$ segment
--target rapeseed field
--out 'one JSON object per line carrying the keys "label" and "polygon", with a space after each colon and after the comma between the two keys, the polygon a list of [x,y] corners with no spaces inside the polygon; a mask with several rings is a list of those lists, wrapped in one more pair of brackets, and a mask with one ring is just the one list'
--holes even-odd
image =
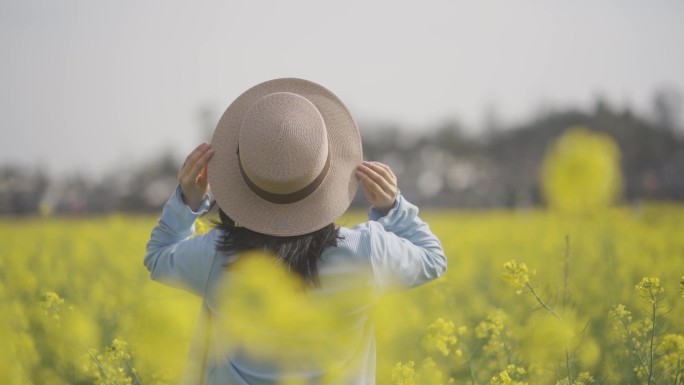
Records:
{"label": "rapeseed field", "polygon": [[[522,384],[641,383],[681,384],[684,376],[684,205],[646,204],[611,209],[591,217],[563,217],[544,210],[476,212],[452,211],[426,212],[423,216],[443,241],[450,265],[445,275],[434,282],[407,292],[388,294],[376,309],[376,335],[378,343],[378,382],[388,384]],[[200,303],[189,294],[152,282],[142,264],[145,243],[156,218],[114,216],[89,219],[4,219],[0,221],[0,337],[0,382],[4,384],[134,384],[171,383],[180,375]],[[342,221],[358,221],[358,214]]]}
{"label": "rapeseed field", "polygon": [[[449,261],[447,272],[436,281],[409,291],[391,293],[380,299],[374,313],[377,345],[377,383],[402,385],[425,384],[559,384],[684,384],[684,205],[646,202],[626,204],[620,202],[619,151],[609,138],[576,128],[550,147],[542,169],[546,207],[514,210],[465,211],[452,210],[424,211],[420,214],[442,241]],[[169,384],[177,382],[185,361],[200,306],[199,298],[151,281],[142,263],[148,238],[157,218],[114,215],[95,218],[0,218],[0,384]],[[255,256],[255,264],[241,267],[247,272],[260,272],[258,281],[247,281],[238,291],[250,294],[230,303],[234,311],[293,332],[312,311],[298,295],[297,283]],[[363,220],[363,213],[349,213],[338,222],[348,227]],[[314,356],[324,358],[335,346],[314,347]],[[312,313],[316,331],[331,320]],[[207,231],[208,222],[200,221],[197,231]],[[267,313],[258,313],[257,303],[266,304]],[[289,346],[289,351],[300,355],[301,346]],[[266,294],[257,292],[259,287],[268,287]],[[258,346],[268,346],[268,340],[260,340]],[[237,334],[249,338],[245,328]]]}

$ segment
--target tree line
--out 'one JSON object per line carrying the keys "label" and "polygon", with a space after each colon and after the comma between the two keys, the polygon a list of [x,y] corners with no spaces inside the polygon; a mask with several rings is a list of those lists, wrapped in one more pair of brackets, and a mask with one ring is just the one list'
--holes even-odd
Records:
{"label": "tree line", "polygon": [[[623,175],[623,203],[632,203],[644,200],[684,201],[684,129],[681,119],[681,98],[677,92],[663,91],[653,97],[654,113],[648,117],[627,108],[618,109],[599,99],[591,109],[584,110],[568,108],[543,112],[524,123],[509,126],[493,125],[478,135],[471,135],[457,122],[447,122],[439,127],[421,128],[360,124],[364,148],[364,158],[382,161],[391,165],[399,179],[399,188],[413,202],[426,207],[515,208],[544,205],[540,189],[540,172],[546,149],[566,130],[578,126],[607,134],[615,140],[621,152],[621,167]],[[66,214],[100,214],[112,212],[157,212],[174,189],[180,158],[166,152],[154,161],[136,166],[130,173],[112,173],[100,183],[78,176],[54,179],[42,172],[14,166],[0,166],[0,215]],[[359,207],[365,203],[358,194],[354,204]]]}

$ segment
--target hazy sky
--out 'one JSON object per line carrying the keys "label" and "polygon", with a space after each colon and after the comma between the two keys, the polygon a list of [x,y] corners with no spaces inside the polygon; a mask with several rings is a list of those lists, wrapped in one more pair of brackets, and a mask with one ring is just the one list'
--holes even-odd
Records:
{"label": "hazy sky", "polygon": [[590,106],[599,94],[617,106],[628,106],[647,111],[654,90],[665,85],[684,90],[684,2],[678,0],[550,1],[532,0],[470,1],[448,0],[400,1],[396,0],[170,1],[128,1],[0,0],[0,164],[39,165],[57,174],[80,171],[92,174],[153,157],[165,149],[182,155],[208,136],[200,131],[200,108],[209,108],[208,123],[213,125],[234,97],[253,85],[275,77],[304,77],[328,87],[346,103],[359,122],[390,122],[422,130],[454,117],[470,127],[480,126],[485,109],[494,107],[504,121],[522,121],[544,105]]}

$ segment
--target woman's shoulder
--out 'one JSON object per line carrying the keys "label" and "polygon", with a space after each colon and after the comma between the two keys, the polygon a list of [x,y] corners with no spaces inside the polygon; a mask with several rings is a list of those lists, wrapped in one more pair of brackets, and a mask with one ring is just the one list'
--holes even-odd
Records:
{"label": "woman's shoulder", "polygon": [[378,222],[374,220],[370,220],[363,222],[359,223],[351,227],[341,226],[339,228],[340,234],[347,234],[359,236],[367,236],[374,233],[378,232],[380,230],[384,230],[382,225]]}
{"label": "woman's shoulder", "polygon": [[370,241],[371,237],[367,225],[360,224],[353,227],[339,227],[337,245],[326,247],[321,257],[320,272],[322,277],[341,275],[360,275],[367,278],[372,270],[373,261],[372,263],[373,249]]}
{"label": "woman's shoulder", "polygon": [[369,222],[365,222],[357,224],[352,227],[340,226],[339,231],[340,239],[360,240],[362,238],[367,236],[370,232],[370,226],[372,226]]}
{"label": "woman's shoulder", "polygon": [[372,248],[372,244],[376,241],[378,237],[381,237],[384,230],[380,224],[374,221],[366,221],[368,222],[359,223],[352,227],[339,227],[339,235],[338,248],[349,249],[359,253],[370,255]]}

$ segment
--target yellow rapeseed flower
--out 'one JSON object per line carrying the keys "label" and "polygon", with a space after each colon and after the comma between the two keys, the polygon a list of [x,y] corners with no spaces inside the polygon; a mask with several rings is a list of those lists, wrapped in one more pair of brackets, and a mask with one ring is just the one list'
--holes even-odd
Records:
{"label": "yellow rapeseed flower", "polygon": [[514,365],[508,365],[505,370],[501,371],[497,376],[492,377],[489,385],[527,385],[527,382],[523,381],[526,374],[525,369]]}
{"label": "yellow rapeseed flower", "polygon": [[626,309],[626,307],[622,304],[618,304],[611,309],[610,313],[615,319],[619,320],[623,319],[627,321],[627,322],[631,322],[632,320],[632,316],[630,311]]}
{"label": "yellow rapeseed flower", "polygon": [[523,290],[529,283],[531,278],[536,275],[536,269],[529,270],[525,263],[518,263],[514,260],[511,260],[503,264],[504,270],[502,274],[505,281],[511,286],[516,289],[516,294],[521,294]]}
{"label": "yellow rapeseed flower", "polygon": [[593,384],[595,380],[591,374],[587,372],[581,372],[578,376],[571,381],[568,377],[566,377],[556,382],[556,385],[588,385]]}
{"label": "yellow rapeseed flower", "polygon": [[392,383],[396,385],[416,385],[416,375],[413,361],[410,361],[406,363],[398,362],[392,370],[391,376]]}
{"label": "yellow rapeseed flower", "polygon": [[444,356],[448,356],[450,352],[450,347],[456,344],[458,340],[454,333],[455,329],[454,323],[451,321],[447,321],[442,318],[438,318],[428,326],[428,329],[426,339],[426,343],[429,349],[435,348]]}
{"label": "yellow rapeseed flower", "polygon": [[93,376],[97,385],[132,385],[134,380],[137,382],[137,376],[131,362],[132,354],[126,342],[120,339],[115,338],[110,345],[105,348],[103,352],[99,352],[93,349],[89,351],[90,360],[85,370]]}
{"label": "yellow rapeseed flower", "polygon": [[620,150],[612,138],[605,134],[593,132],[584,127],[571,127],[557,141],[547,149],[542,168],[542,188],[544,196],[549,206],[561,212],[568,213],[590,213],[607,206],[614,202],[620,195],[622,188],[622,178],[620,164]]}
{"label": "yellow rapeseed flower", "polygon": [[56,293],[52,291],[42,293],[40,301],[40,306],[44,314],[54,319],[55,320],[59,320],[61,317],[62,307],[64,304],[64,300]]}
{"label": "yellow rapeseed flower", "polygon": [[507,351],[510,347],[506,345],[506,340],[509,336],[506,330],[506,324],[508,321],[508,316],[502,309],[496,309],[488,314],[485,320],[483,320],[476,326],[475,331],[476,337],[487,340],[482,349],[488,356],[500,359],[504,359],[508,353]]}
{"label": "yellow rapeseed flower", "polygon": [[639,292],[642,297],[649,299],[654,300],[656,296],[664,292],[664,289],[661,287],[659,278],[655,277],[644,277],[641,282],[636,285],[635,287]]}
{"label": "yellow rapeseed flower", "polygon": [[681,366],[684,359],[684,336],[677,334],[668,334],[663,337],[659,347],[659,352],[660,356],[657,362],[663,371],[663,372],[668,374],[673,384],[676,382],[679,375],[678,371]]}
{"label": "yellow rapeseed flower", "polygon": [[[418,372],[417,381],[420,385],[443,385],[445,375],[440,369],[435,361],[432,357],[426,357],[422,362],[420,368]],[[453,379],[448,379],[449,384],[453,383]]]}

